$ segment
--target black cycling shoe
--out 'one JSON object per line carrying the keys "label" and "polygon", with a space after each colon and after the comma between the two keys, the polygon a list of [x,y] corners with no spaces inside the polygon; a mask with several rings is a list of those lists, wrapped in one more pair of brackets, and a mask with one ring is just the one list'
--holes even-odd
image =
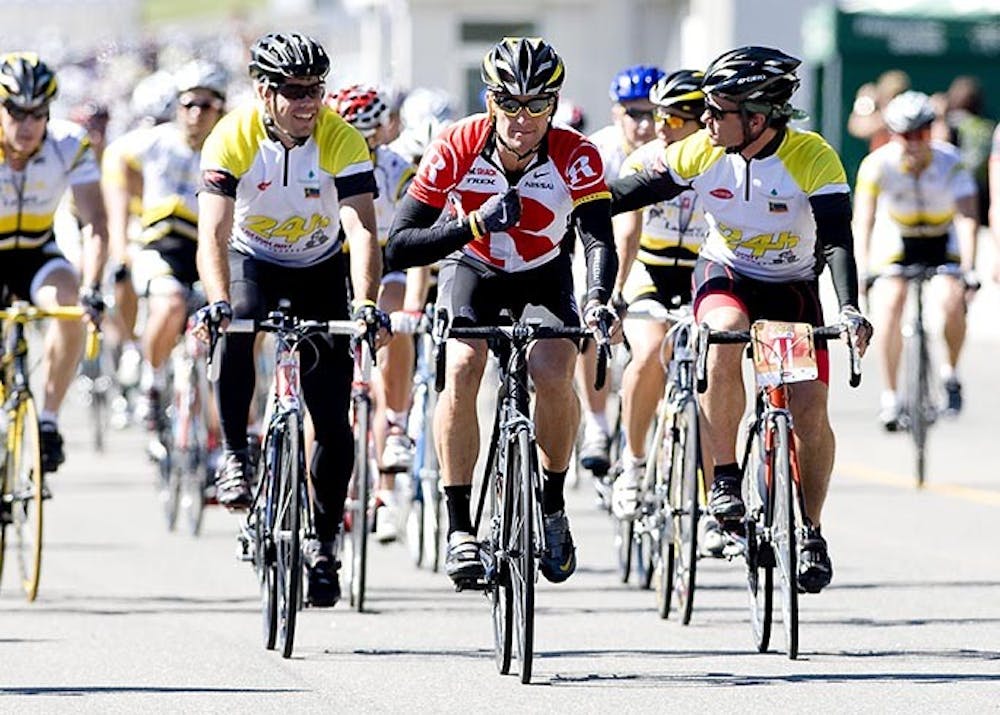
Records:
{"label": "black cycling shoe", "polygon": [[808,526],[799,548],[799,560],[797,580],[800,593],[817,594],[831,582],[833,571],[832,565],[828,552],[827,544],[818,527]]}
{"label": "black cycling shoe", "polygon": [[55,472],[65,460],[65,456],[63,448],[63,439],[54,423],[45,421],[39,423],[39,431],[42,472],[47,473]]}
{"label": "black cycling shoe", "polygon": [[944,413],[949,416],[955,416],[960,413],[963,405],[962,386],[958,379],[953,377],[945,380],[944,387],[946,399]]}
{"label": "black cycling shoe", "polygon": [[716,477],[713,483],[709,500],[709,511],[719,522],[738,521],[744,517],[746,511],[741,492],[741,477],[737,475],[722,475]]}
{"label": "black cycling shoe", "polygon": [[307,539],[303,545],[303,553],[306,564],[307,574],[307,588],[306,601],[311,607],[324,608],[333,607],[340,599],[342,594],[339,579],[339,563],[335,558],[335,542],[321,542],[317,539]]}
{"label": "black cycling shoe", "polygon": [[252,503],[252,495],[247,474],[248,456],[246,450],[231,450],[227,449],[223,454],[220,468],[216,476],[216,498],[218,503],[232,511],[246,511]]}
{"label": "black cycling shoe", "polygon": [[543,576],[552,583],[560,583],[568,579],[575,571],[576,567],[575,548],[569,526],[569,522],[564,510],[544,516],[544,527],[547,549],[540,559],[539,568]]}
{"label": "black cycling shoe", "polygon": [[459,531],[455,531],[449,536],[445,564],[445,570],[448,576],[457,584],[477,581],[485,577],[485,570],[480,552],[480,545],[470,533]]}

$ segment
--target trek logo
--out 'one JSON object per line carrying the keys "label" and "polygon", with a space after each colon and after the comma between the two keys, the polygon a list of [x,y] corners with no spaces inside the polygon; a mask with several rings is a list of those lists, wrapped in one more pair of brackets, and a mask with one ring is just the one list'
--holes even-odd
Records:
{"label": "trek logo", "polygon": [[268,181],[262,181],[257,184],[258,191],[262,192],[266,190],[270,186],[272,182]]}
{"label": "trek logo", "polygon": [[726,200],[734,198],[733,192],[728,189],[723,187],[719,187],[708,192],[713,196],[717,198]]}

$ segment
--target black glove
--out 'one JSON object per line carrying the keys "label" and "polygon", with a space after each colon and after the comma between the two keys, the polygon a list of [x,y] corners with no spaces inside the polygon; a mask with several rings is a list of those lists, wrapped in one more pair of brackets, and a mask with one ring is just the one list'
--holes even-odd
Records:
{"label": "black glove", "polygon": [[124,263],[120,263],[113,272],[113,279],[115,284],[120,284],[126,282],[130,279],[130,267]]}
{"label": "black glove", "polygon": [[83,307],[93,323],[98,325],[106,307],[105,302],[99,288],[95,286],[88,289],[81,290],[79,300],[81,306]]}
{"label": "black glove", "polygon": [[388,314],[381,310],[371,303],[364,303],[355,308],[352,316],[352,320],[364,322],[368,327],[368,332],[372,334],[376,333],[383,328],[392,333],[391,326],[391,320]]}
{"label": "black glove", "polygon": [[489,232],[504,231],[517,223],[521,215],[521,206],[519,196],[516,188],[510,188],[505,193],[493,195],[482,204],[473,214],[473,221],[477,217],[482,226]]}
{"label": "black glove", "polygon": [[195,325],[205,325],[211,328],[218,327],[224,321],[232,320],[233,316],[233,311],[230,304],[226,301],[216,301],[197,310],[194,315]]}

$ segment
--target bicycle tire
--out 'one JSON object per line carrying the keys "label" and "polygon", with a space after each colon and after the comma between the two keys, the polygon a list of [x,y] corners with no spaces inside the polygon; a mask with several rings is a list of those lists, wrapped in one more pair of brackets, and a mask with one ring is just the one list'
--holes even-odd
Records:
{"label": "bicycle tire", "polygon": [[157,431],[156,438],[162,448],[157,460],[158,478],[158,495],[168,531],[172,532],[175,530],[180,509],[181,474],[176,462],[177,458],[172,430],[166,419]]}
{"label": "bicycle tire", "polygon": [[699,460],[700,455],[698,406],[693,396],[689,396],[675,415],[675,443],[679,448],[673,462],[674,473],[671,479],[671,512],[674,520],[673,527],[675,554],[674,578],[672,586],[676,597],[681,623],[688,626],[691,619],[695,589],[698,555],[697,533],[700,510]]}
{"label": "bicycle tire", "polygon": [[297,413],[288,413],[282,426],[279,471],[279,507],[276,522],[279,528],[275,539],[278,582],[278,597],[279,639],[282,657],[289,658],[293,650],[297,613],[299,609],[303,570],[300,531],[301,506],[300,502],[303,459],[300,428]]}
{"label": "bicycle tire", "polygon": [[37,414],[34,402],[30,395],[19,399],[12,426],[13,438],[7,457],[8,474],[12,475],[11,486],[11,514],[18,551],[18,559],[22,588],[28,601],[32,602],[36,599],[40,582],[43,541],[43,515],[44,493],[40,438]]}
{"label": "bicycle tire", "polygon": [[780,578],[782,621],[785,634],[787,655],[791,659],[798,658],[798,630],[797,533],[795,495],[792,473],[791,448],[791,431],[787,416],[778,413],[773,422],[772,473],[773,516],[771,531]]}
{"label": "bicycle tire", "polygon": [[350,605],[359,612],[363,612],[366,584],[367,554],[369,524],[368,513],[370,471],[370,417],[371,405],[366,397],[359,397],[355,399],[354,411],[355,429],[354,498],[351,504],[351,576]]}
{"label": "bicycle tire", "polygon": [[442,499],[439,487],[439,478],[436,470],[433,475],[422,479],[421,486],[423,497],[423,523],[422,534],[424,555],[423,562],[431,571],[436,573],[440,570],[443,541],[442,520],[441,516],[442,506]]}
{"label": "bicycle tire", "polygon": [[910,430],[915,452],[915,476],[918,487],[922,487],[925,482],[927,436],[929,423],[929,410],[933,409],[929,393],[929,358],[926,341],[926,335],[922,327],[918,325],[910,339],[910,357],[911,373],[908,388],[910,395]]}
{"label": "bicycle tire", "polygon": [[750,446],[748,462],[745,466],[743,478],[744,494],[747,513],[744,523],[746,534],[745,552],[747,587],[749,601],[752,638],[757,651],[762,653],[768,650],[773,619],[773,582],[774,556],[769,543],[763,540],[763,535],[770,526],[771,518],[764,471],[767,467],[762,462],[761,434],[756,430],[746,438],[754,441]]}
{"label": "bicycle tire", "polygon": [[672,454],[672,441],[665,438],[665,429],[670,418],[667,410],[670,400],[669,396],[662,401],[662,407],[656,412],[650,458],[653,470],[653,489],[660,515],[654,554],[654,585],[657,614],[662,619],[668,619],[672,603],[674,570],[675,563],[673,530],[674,522],[671,512],[670,489]]}
{"label": "bicycle tire", "polygon": [[413,495],[410,500],[406,523],[406,544],[413,563],[417,568],[422,567],[424,562],[425,548],[424,542],[425,538],[424,530],[425,526],[424,515],[426,505],[420,480],[414,475],[410,475],[410,489]]}
{"label": "bicycle tire", "polygon": [[512,586],[515,616],[514,621],[517,638],[520,682],[526,684],[530,682],[533,662],[535,576],[536,558],[536,499],[535,488],[537,473],[532,451],[535,447],[526,430],[520,430],[516,441],[517,449],[511,453],[508,462],[508,484],[519,485],[516,494],[517,502],[509,544],[515,556],[510,563],[510,578]]}
{"label": "bicycle tire", "polygon": [[632,543],[634,532],[634,522],[627,520],[622,520],[612,517],[615,532],[614,541],[617,557],[618,576],[622,584],[628,584],[631,575],[633,550]]}
{"label": "bicycle tire", "polygon": [[513,590],[510,579],[509,557],[506,549],[508,536],[512,528],[515,500],[508,489],[503,488],[509,484],[506,479],[495,473],[493,464],[486,473],[493,477],[490,492],[490,514],[489,541],[494,568],[490,591],[491,611],[493,626],[495,662],[498,672],[503,675],[509,674],[512,660],[514,623]]}
{"label": "bicycle tire", "polygon": [[[2,584],[2,576],[5,563],[5,557],[7,541],[7,528],[11,522],[11,507],[13,499],[11,491],[11,483],[8,478],[10,472],[8,459],[5,453],[0,476],[0,584]],[[0,436],[4,441],[3,447],[5,451],[8,438],[6,433]]]}
{"label": "bicycle tire", "polygon": [[654,568],[655,548],[652,535],[647,531],[643,531],[633,536],[633,560],[635,567],[637,585],[640,590],[651,590]]}
{"label": "bicycle tire", "polygon": [[274,432],[270,428],[267,433],[259,470],[258,487],[260,491],[255,500],[254,524],[255,554],[255,567],[257,567],[261,593],[262,627],[263,642],[266,649],[272,650],[276,647],[278,626],[277,568],[273,538],[277,482],[275,471],[278,455]]}

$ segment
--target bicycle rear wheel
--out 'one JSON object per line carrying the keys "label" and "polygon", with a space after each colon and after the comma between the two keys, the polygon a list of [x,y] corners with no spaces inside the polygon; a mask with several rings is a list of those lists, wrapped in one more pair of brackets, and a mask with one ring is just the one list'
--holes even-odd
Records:
{"label": "bicycle rear wheel", "polygon": [[353,486],[354,496],[350,503],[351,523],[350,603],[359,612],[363,611],[366,585],[367,552],[369,527],[368,510],[370,495],[370,412],[371,406],[367,397],[355,398],[354,409],[354,418],[355,456]]}
{"label": "bicycle rear wheel", "polygon": [[299,609],[303,570],[300,534],[302,462],[301,437],[297,414],[289,413],[284,423],[281,435],[277,527],[275,537],[278,584],[278,602],[279,634],[282,656],[288,659],[292,654],[297,613]]}
{"label": "bicycle rear wheel", "polygon": [[771,509],[767,500],[768,490],[764,465],[761,460],[762,449],[760,432],[756,432],[747,438],[753,440],[743,474],[744,496],[747,509],[747,516],[744,522],[746,541],[744,554],[747,568],[747,581],[753,641],[758,652],[766,652],[769,646],[773,614],[773,581],[774,555],[770,544],[762,537],[771,523]]}
{"label": "bicycle rear wheel", "polygon": [[700,455],[698,417],[698,406],[693,396],[684,401],[682,408],[675,414],[673,472],[671,476],[670,502],[672,514],[675,558],[673,586],[682,624],[689,625],[692,613],[698,552],[697,533],[700,510],[699,460]]}
{"label": "bicycle rear wheel", "polygon": [[14,421],[10,427],[13,431],[13,442],[8,445],[7,462],[8,479],[11,486],[11,515],[18,551],[18,558],[22,587],[29,602],[34,601],[37,596],[40,578],[43,536],[43,514],[44,492],[39,433],[37,414],[33,399],[29,395],[20,401],[16,409]]}
{"label": "bicycle rear wheel", "polygon": [[772,540],[780,576],[782,615],[788,658],[795,659],[798,653],[798,635],[797,532],[796,508],[791,459],[791,430],[786,416],[780,414],[775,417],[773,426],[772,477],[772,494],[774,499],[773,518],[771,526]]}

